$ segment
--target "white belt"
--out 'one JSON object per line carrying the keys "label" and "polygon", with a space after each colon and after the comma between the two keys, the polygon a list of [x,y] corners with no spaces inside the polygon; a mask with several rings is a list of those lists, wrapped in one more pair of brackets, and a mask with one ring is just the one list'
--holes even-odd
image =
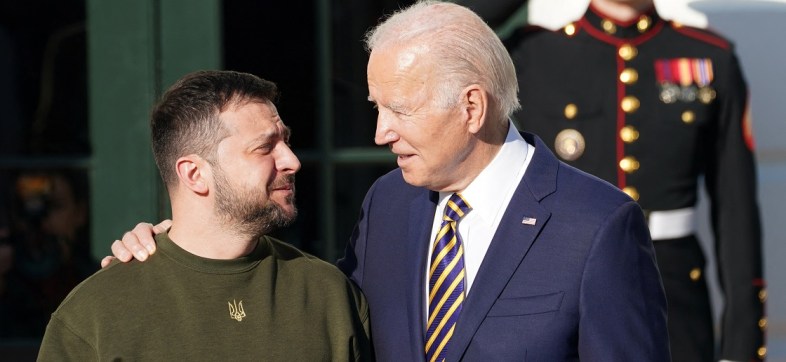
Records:
{"label": "white belt", "polygon": [[650,231],[652,240],[674,239],[691,235],[696,232],[696,210],[692,207],[661,211],[651,211],[648,216],[648,224]]}

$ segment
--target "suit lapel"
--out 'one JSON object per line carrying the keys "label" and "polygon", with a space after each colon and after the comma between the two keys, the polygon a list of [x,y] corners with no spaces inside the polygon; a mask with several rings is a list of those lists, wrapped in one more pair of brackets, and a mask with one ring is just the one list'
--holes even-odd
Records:
{"label": "suit lapel", "polygon": [[406,295],[407,307],[407,315],[411,340],[413,360],[425,360],[424,343],[424,288],[427,253],[430,245],[429,240],[438,197],[438,193],[424,190],[422,196],[417,197],[411,202],[409,215],[407,237],[407,248],[406,265],[412,266],[406,268],[408,274]]}
{"label": "suit lapel", "polygon": [[[552,214],[541,206],[540,200],[556,190],[556,174],[559,163],[543,143],[530,135],[524,134],[525,139],[531,144],[535,144],[536,150],[523,179],[517,188],[492,240],[464,305],[454,334],[451,340],[446,361],[458,361],[467,349],[474,335],[490,309],[500,295],[514,273],[525,257],[529,249]],[[536,219],[533,226],[531,219]]]}

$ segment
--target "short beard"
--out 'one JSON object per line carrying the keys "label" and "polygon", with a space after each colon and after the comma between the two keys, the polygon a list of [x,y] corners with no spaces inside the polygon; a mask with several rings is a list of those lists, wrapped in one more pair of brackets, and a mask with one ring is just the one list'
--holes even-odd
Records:
{"label": "short beard", "polygon": [[295,201],[294,194],[294,175],[289,175],[278,180],[272,185],[271,190],[283,183],[289,183],[293,185],[293,192],[285,201],[293,206],[293,212],[288,213],[279,205],[270,200],[263,205],[259,204],[257,195],[253,192],[245,190],[234,190],[220,167],[215,167],[216,209],[218,215],[234,228],[239,233],[256,238],[260,237],[280,228],[290,226],[296,218],[297,210],[294,206]]}

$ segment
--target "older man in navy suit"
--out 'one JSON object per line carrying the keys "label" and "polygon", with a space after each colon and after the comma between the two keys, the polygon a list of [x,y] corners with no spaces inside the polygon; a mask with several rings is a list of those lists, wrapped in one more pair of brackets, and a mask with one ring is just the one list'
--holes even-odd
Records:
{"label": "older man in navy suit", "polygon": [[[369,99],[379,111],[375,141],[396,153],[399,168],[380,178],[368,191],[355,229],[339,267],[361,287],[370,304],[373,345],[378,359],[384,361],[522,361],[669,361],[665,298],[645,220],[637,204],[614,186],[561,163],[536,136],[518,131],[508,118],[518,107],[516,74],[508,53],[491,29],[472,10],[449,3],[420,2],[391,16],[367,35]],[[141,224],[123,239],[131,250],[145,252],[136,237],[152,249],[149,225]],[[132,257],[119,241],[112,249],[123,260]]]}
{"label": "older man in navy suit", "polygon": [[[669,359],[666,325],[666,304],[645,219],[636,203],[613,186],[559,162],[536,136],[518,132],[508,118],[518,106],[516,76],[510,57],[491,29],[470,10],[450,3],[419,3],[393,15],[367,35],[369,100],[379,109],[375,141],[396,153],[399,168],[380,178],[367,193],[357,226],[339,267],[359,284],[369,301],[375,349],[379,360],[433,360],[664,361]],[[443,246],[444,233],[452,237]]]}

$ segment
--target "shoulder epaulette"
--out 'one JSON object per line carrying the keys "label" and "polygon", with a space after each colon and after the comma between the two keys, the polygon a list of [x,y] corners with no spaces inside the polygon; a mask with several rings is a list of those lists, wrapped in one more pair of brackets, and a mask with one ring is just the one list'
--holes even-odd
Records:
{"label": "shoulder epaulette", "polygon": [[681,24],[677,22],[671,21],[671,25],[674,30],[684,35],[698,40],[718,47],[728,51],[731,47],[731,44],[728,40],[717,33],[710,30],[692,27]]}

